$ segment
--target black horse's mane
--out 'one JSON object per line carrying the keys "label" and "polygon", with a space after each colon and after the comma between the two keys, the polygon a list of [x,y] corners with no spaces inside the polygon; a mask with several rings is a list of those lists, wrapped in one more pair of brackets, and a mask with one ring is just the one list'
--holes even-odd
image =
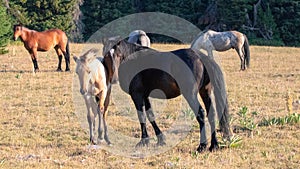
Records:
{"label": "black horse's mane", "polygon": [[119,50],[120,50],[122,54],[122,59],[121,57],[122,62],[127,62],[125,61],[131,60],[136,58],[136,55],[132,55],[133,53],[145,50],[151,51],[155,51],[155,50],[148,47],[143,46],[127,42],[128,41],[122,40],[119,45]]}
{"label": "black horse's mane", "polygon": [[[135,55],[132,53],[143,51],[145,51],[146,56],[147,54],[156,53],[160,54],[164,53],[151,48],[135,44],[123,40],[119,42],[118,49],[120,51],[116,51],[122,53],[121,59],[121,63],[124,63],[130,60],[138,59],[136,58],[140,55]],[[172,53],[180,58],[192,69],[193,69],[193,62],[194,60],[200,58],[196,55],[200,55],[198,54],[191,54],[191,52],[195,52],[190,49],[179,49],[181,50],[167,51],[171,53]],[[183,56],[188,56],[187,55],[191,57],[185,57]]]}

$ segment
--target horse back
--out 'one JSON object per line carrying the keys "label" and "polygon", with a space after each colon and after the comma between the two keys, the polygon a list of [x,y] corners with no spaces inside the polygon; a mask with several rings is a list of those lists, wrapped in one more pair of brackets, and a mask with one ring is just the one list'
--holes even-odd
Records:
{"label": "horse back", "polygon": [[59,46],[59,48],[63,48],[66,46],[68,39],[66,35],[62,30],[58,29],[52,29],[41,32],[33,32],[33,36],[35,40],[38,45],[38,51],[47,51],[54,47]]}
{"label": "horse back", "polygon": [[199,54],[197,53],[193,50],[189,48],[190,49],[181,49],[173,51],[170,52],[172,53],[178,57],[192,70],[196,68],[200,65],[202,65]]}
{"label": "horse back", "polygon": [[[208,57],[199,51],[197,51],[197,52],[189,48],[190,49],[181,49],[170,52],[172,53],[181,59],[185,65],[173,65],[173,71],[175,68],[176,73],[183,76],[185,82],[195,83],[197,84],[196,86],[200,89],[203,85],[204,80],[206,77],[205,70],[205,66],[200,58],[205,57],[203,58]],[[187,66],[187,68],[184,67]],[[185,86],[185,84],[182,85]]]}

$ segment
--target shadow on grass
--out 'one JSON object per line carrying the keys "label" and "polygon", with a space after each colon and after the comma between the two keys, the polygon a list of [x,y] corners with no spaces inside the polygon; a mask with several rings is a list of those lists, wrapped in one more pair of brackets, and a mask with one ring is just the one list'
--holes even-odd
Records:
{"label": "shadow on grass", "polygon": [[0,70],[0,73],[47,73],[51,72],[64,73],[73,73],[73,71],[63,71],[49,70],[40,70],[37,72],[35,72],[27,70]]}

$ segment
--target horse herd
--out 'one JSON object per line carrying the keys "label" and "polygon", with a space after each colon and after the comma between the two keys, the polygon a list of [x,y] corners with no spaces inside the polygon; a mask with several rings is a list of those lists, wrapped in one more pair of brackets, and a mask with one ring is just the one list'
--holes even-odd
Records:
{"label": "horse herd", "polygon": [[[237,51],[241,61],[241,70],[245,70],[249,66],[250,60],[249,44],[246,36],[238,31],[218,32],[210,30],[199,34],[192,43],[190,48],[166,52],[161,52],[150,48],[150,39],[143,30],[135,30],[129,34],[128,40],[114,37],[103,40],[103,57],[97,57],[98,49],[92,48],[79,57],[73,56],[76,63],[76,73],[78,76],[80,84],[80,92],[84,98],[87,109],[87,118],[89,126],[90,136],[90,143],[96,144],[105,140],[107,144],[111,144],[108,134],[108,129],[106,119],[110,97],[112,84],[118,81],[122,90],[129,94],[136,108],[141,128],[141,141],[137,143],[136,147],[148,146],[149,142],[149,137],[146,127],[147,118],[151,124],[157,137],[157,145],[161,146],[166,144],[166,139],[156,122],[149,98],[170,99],[182,95],[187,101],[193,111],[200,126],[200,141],[197,151],[201,152],[206,150],[207,142],[205,131],[205,111],[200,104],[197,95],[199,94],[204,103],[211,129],[211,143],[209,149],[211,151],[219,149],[216,133],[216,129],[214,116],[215,108],[223,138],[229,139],[232,135],[229,124],[228,102],[223,74],[220,68],[213,58],[212,50],[223,51],[233,48]],[[38,32],[19,25],[14,25],[14,37],[15,41],[19,37],[30,54],[33,62],[35,72],[39,70],[37,59],[37,51],[47,51],[52,48],[56,50],[59,60],[57,71],[61,71],[62,54],[64,55],[66,63],[66,71],[70,70],[70,61],[69,42],[65,33],[58,29],[53,29],[42,32]],[[99,115],[98,138],[94,136],[96,128],[95,121]],[[213,109],[211,95],[215,95],[215,107]],[[163,95],[152,92],[152,91],[158,89],[165,94]],[[201,49],[207,50],[208,56],[199,51]]]}

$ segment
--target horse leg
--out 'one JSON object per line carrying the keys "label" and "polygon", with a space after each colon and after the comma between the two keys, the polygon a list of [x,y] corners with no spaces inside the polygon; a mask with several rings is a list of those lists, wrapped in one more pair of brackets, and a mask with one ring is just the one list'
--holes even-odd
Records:
{"label": "horse leg", "polygon": [[240,46],[239,48],[235,48],[240,58],[241,62],[241,70],[245,70],[245,60],[243,52],[242,53],[242,49]]}
{"label": "horse leg", "polygon": [[192,92],[194,93],[187,95],[187,93],[183,93],[185,98],[187,101],[189,105],[193,111],[200,126],[200,143],[197,149],[198,152],[202,152],[206,150],[207,143],[206,132],[205,125],[205,121],[204,116],[205,118],[205,113],[197,98],[197,93]]}
{"label": "horse leg", "polygon": [[39,71],[39,69],[37,61],[37,51],[35,50],[33,50],[29,52],[31,56],[34,67],[34,71],[37,72]]}
{"label": "horse leg", "polygon": [[162,146],[166,144],[165,141],[165,137],[158,126],[157,125],[156,123],[154,114],[152,110],[150,102],[148,97],[144,98],[145,107],[147,118],[150,122],[153,128],[158,139],[157,144],[158,146]]}
{"label": "horse leg", "polygon": [[110,85],[107,91],[107,94],[105,99],[104,106],[103,122],[104,126],[104,138],[108,145],[111,145],[111,143],[109,139],[108,134],[106,119],[108,111],[108,107],[110,100],[111,91],[111,87]]}
{"label": "horse leg", "polygon": [[[107,90],[106,86],[101,86],[97,81],[93,84],[95,85],[91,88],[94,88],[94,91],[92,90],[95,95],[97,96],[96,99],[98,103],[97,108],[97,113],[99,116],[98,134],[98,141],[102,142],[103,138],[102,134],[103,132],[102,126],[101,124],[103,120],[104,122],[104,110],[105,112],[104,104],[107,91]],[[96,94],[95,91],[98,91]]]}
{"label": "horse leg", "polygon": [[101,124],[103,120],[104,132],[104,138],[108,145],[109,143],[110,145],[110,142],[108,138],[107,130],[107,126],[105,118],[106,110],[107,110],[107,106],[105,106],[105,102],[107,94],[107,91],[105,87],[98,95],[99,99],[98,111],[99,119],[98,136],[98,138],[101,142],[103,139],[103,135],[102,137],[103,130]]}
{"label": "horse leg", "polygon": [[103,116],[104,112],[102,110],[101,112],[100,103],[98,103],[97,108],[97,112],[99,117],[98,121],[99,119],[99,123],[98,126],[99,124],[98,129],[98,143],[104,142],[103,141],[103,133],[102,135],[103,131],[102,126]]}
{"label": "horse leg", "polygon": [[58,61],[58,66],[57,71],[62,71],[61,67],[62,59],[62,53],[57,45],[55,48],[58,58],[59,62]]}
{"label": "horse leg", "polygon": [[87,109],[87,118],[89,126],[90,141],[92,144],[96,144],[96,142],[94,140],[95,121],[95,113],[97,110],[97,106],[92,99],[91,96],[84,96],[85,101]]}
{"label": "horse leg", "polygon": [[70,71],[70,66],[69,68],[70,62],[70,57],[68,53],[67,54],[66,50],[61,49],[63,53],[65,60],[66,63],[66,67],[65,71]]}
{"label": "horse leg", "polygon": [[207,50],[208,56],[213,59],[214,59],[213,52],[212,50]]}
{"label": "horse leg", "polygon": [[199,91],[199,93],[204,103],[207,114],[211,129],[211,146],[209,148],[210,151],[213,151],[219,148],[217,139],[216,135],[215,118],[215,110],[211,103],[211,93],[212,89],[211,84],[208,84],[207,86]]}
{"label": "horse leg", "polygon": [[149,138],[146,127],[146,116],[143,110],[144,103],[143,100],[143,94],[141,93],[133,93],[132,92],[131,97],[135,105],[137,112],[141,128],[141,141],[135,146],[137,147],[148,146],[149,142]]}

